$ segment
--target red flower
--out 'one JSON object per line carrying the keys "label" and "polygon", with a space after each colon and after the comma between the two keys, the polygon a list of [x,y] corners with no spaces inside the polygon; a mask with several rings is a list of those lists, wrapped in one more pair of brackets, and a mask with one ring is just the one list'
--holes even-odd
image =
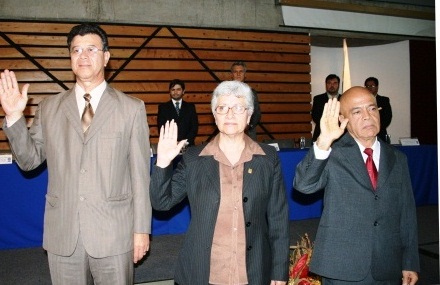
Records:
{"label": "red flower", "polygon": [[292,278],[306,278],[308,275],[309,269],[307,263],[308,258],[308,254],[303,254],[293,267],[291,271],[290,276]]}

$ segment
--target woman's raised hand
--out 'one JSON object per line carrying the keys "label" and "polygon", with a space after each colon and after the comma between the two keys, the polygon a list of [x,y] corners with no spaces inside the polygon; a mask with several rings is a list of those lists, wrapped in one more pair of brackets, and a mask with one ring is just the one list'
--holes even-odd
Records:
{"label": "woman's raised hand", "polygon": [[172,161],[180,152],[183,147],[186,143],[187,140],[183,140],[177,143],[177,139],[178,129],[177,124],[173,121],[168,121],[161,127],[157,150],[157,160],[156,165],[163,168],[168,166]]}

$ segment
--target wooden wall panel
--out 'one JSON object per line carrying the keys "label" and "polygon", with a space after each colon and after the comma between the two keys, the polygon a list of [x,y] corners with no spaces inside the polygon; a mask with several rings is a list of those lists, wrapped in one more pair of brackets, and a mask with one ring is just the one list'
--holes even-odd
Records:
{"label": "wooden wall panel", "polygon": [[[101,23],[102,28],[108,33],[111,56],[106,72],[106,79],[114,87],[145,102],[151,134],[150,141],[156,144],[158,134],[157,123],[157,107],[159,103],[169,100],[168,85],[172,79],[177,78],[184,80],[186,84],[185,100],[195,103],[199,118],[200,126],[196,143],[201,143],[212,138],[216,130],[210,106],[210,94],[220,81],[232,79],[229,70],[233,61],[242,60],[248,64],[247,83],[258,91],[262,114],[262,118],[258,131],[258,140],[273,139],[297,139],[301,136],[311,137],[310,96],[310,37],[306,34],[243,30],[117,24]],[[75,80],[70,68],[70,58],[66,43],[66,35],[76,23],[58,22],[9,21],[0,23],[0,69],[10,69],[15,71],[21,84],[30,83],[28,108],[24,111],[29,127],[32,122],[37,105],[43,99],[73,87]],[[0,150],[8,150],[7,139],[0,129]],[[0,119],[4,119],[4,112],[0,109]]]}

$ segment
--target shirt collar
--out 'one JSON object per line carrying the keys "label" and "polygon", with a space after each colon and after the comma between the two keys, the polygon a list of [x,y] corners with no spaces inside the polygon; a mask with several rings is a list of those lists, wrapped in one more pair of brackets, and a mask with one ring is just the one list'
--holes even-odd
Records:
{"label": "shirt collar", "polygon": [[[101,98],[107,86],[107,82],[104,80],[102,83],[97,86],[92,90],[88,93],[90,94],[92,99],[91,100],[92,106],[95,101],[95,103],[99,102],[100,98]],[[75,92],[77,100],[84,100],[83,97],[83,96],[86,92],[82,87],[77,84],[75,84]]]}
{"label": "shirt collar", "polygon": [[[245,143],[245,147],[242,154],[242,158],[249,158],[245,161],[249,161],[252,157],[254,155],[265,155],[265,153],[258,143],[257,143],[245,134],[244,139]],[[221,150],[219,146],[219,142],[220,134],[219,134],[210,142],[209,142],[199,155],[200,156],[214,156],[215,160],[219,160],[215,158],[220,156],[220,154]]]}

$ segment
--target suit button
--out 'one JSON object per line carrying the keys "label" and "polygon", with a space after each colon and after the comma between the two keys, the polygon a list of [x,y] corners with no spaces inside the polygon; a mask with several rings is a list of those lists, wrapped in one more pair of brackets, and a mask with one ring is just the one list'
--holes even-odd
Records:
{"label": "suit button", "polygon": [[378,200],[379,199],[378,195],[375,195],[375,200]]}
{"label": "suit button", "polygon": [[243,202],[247,202],[248,200],[247,196],[246,198],[245,196],[243,199]]}
{"label": "suit button", "polygon": [[246,227],[250,227],[251,223],[252,222],[247,222],[246,225]]}
{"label": "suit button", "polygon": [[247,249],[248,251],[252,249],[252,246],[248,246]]}
{"label": "suit button", "polygon": [[86,170],[85,169],[81,169],[80,172],[82,174],[86,173]]}
{"label": "suit button", "polygon": [[86,199],[82,196],[80,196],[79,200],[82,201],[84,201]]}
{"label": "suit button", "polygon": [[374,226],[378,226],[379,224],[376,220],[374,223]]}

